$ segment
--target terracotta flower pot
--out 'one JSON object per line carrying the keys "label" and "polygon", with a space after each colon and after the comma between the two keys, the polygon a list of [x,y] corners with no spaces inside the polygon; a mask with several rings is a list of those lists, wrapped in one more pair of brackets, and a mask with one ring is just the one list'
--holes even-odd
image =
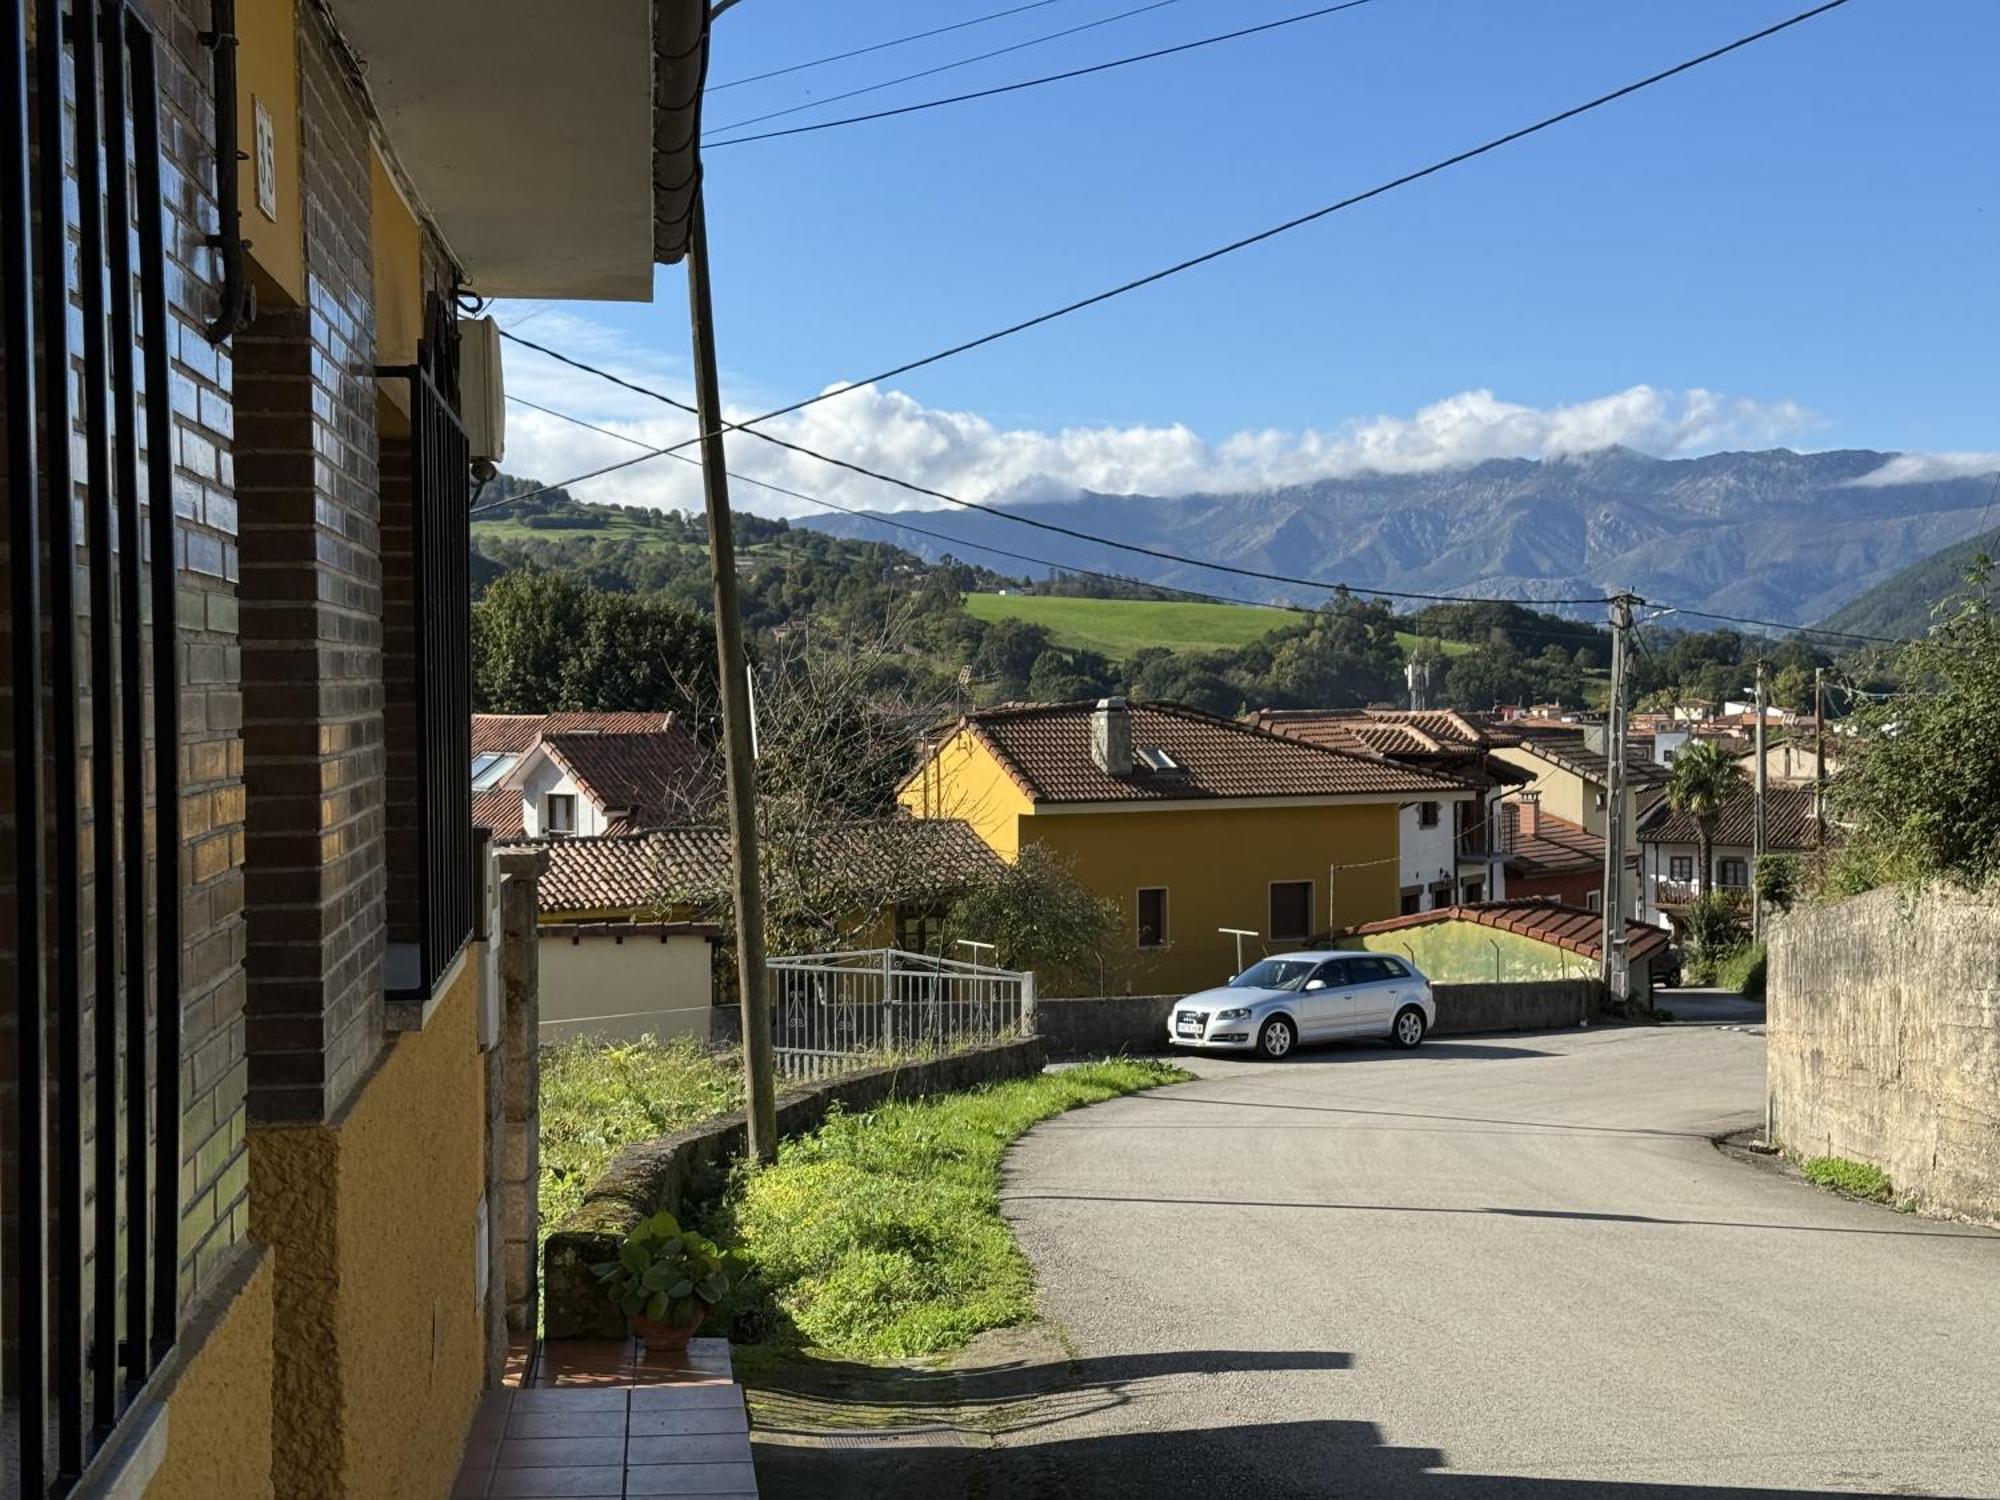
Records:
{"label": "terracotta flower pot", "polygon": [[704,1312],[695,1316],[692,1322],[684,1324],[655,1320],[642,1314],[633,1318],[635,1330],[648,1350],[658,1352],[683,1352],[706,1316]]}

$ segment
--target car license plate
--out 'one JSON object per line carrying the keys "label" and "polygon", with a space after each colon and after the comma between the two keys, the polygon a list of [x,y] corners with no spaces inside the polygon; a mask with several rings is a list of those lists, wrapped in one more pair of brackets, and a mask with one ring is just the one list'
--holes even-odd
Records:
{"label": "car license plate", "polygon": [[1183,1017],[1178,1020],[1177,1028],[1178,1034],[1199,1037],[1202,1029],[1200,1019],[1195,1017]]}

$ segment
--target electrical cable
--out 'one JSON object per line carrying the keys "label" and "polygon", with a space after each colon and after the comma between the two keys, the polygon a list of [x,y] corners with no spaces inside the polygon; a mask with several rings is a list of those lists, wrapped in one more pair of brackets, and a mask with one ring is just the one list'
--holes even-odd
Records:
{"label": "electrical cable", "polygon": [[[916,494],[1046,532],[1174,564],[1292,586],[1422,602],[1513,604],[1519,600],[1379,588],[1279,573],[1216,562],[1118,540],[961,497],[801,445],[745,425],[725,422],[724,431],[736,430],[780,448]],[[694,406],[524,338],[503,332],[503,337],[564,364],[686,413],[695,413]],[[1592,605],[1610,602],[1607,596],[1537,600],[1550,605]],[[654,455],[643,455],[612,468],[625,467]],[[655,449],[657,456],[675,453],[675,448]],[[978,545],[967,538],[962,545]]]}
{"label": "electrical cable", "polygon": [[[868,385],[879,383],[1021,333],[1167,279],[1413,183],[1619,100],[1839,8],[1848,0],[1826,0],[1822,4],[1610,92],[1363,191],[1103,291],[884,370],[862,380],[837,385],[739,424],[725,424],[725,429],[745,430]],[[703,439],[699,435],[663,452],[693,446]],[[597,475],[589,474],[564,483],[575,483]]]}
{"label": "electrical cable", "polygon": [[[827,107],[839,102],[971,65],[1117,22],[1147,12],[1183,2],[1179,0],[1151,0],[1145,4],[1111,15],[904,75],[714,127],[714,131],[720,134],[809,110]],[[718,145],[726,142],[708,142]]]}
{"label": "electrical cable", "polygon": [[1005,84],[876,111],[705,142],[708,149],[765,141],[913,114],[942,107],[1014,93],[1059,82],[1068,81],[1248,37],[1374,3],[1374,0],[1341,0],[1337,3],[1259,24],[1093,64]]}
{"label": "electrical cable", "polygon": [[1053,4],[1058,0],[1029,0],[1029,2],[978,16],[967,20],[897,37],[881,42],[709,86],[706,92],[713,93],[842,61],[960,30]]}

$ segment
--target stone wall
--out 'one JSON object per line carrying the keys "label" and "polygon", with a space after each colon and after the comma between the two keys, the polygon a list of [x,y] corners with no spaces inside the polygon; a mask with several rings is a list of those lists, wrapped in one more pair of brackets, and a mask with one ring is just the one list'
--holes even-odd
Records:
{"label": "stone wall", "polygon": [[[1603,1013],[1604,989],[1598,980],[1575,978],[1481,984],[1446,984],[1434,986],[1438,1017],[1432,1035],[1443,1036],[1481,1032],[1549,1029],[1577,1024],[1587,1008],[1593,1018]],[[1036,1028],[1052,1056],[1082,1056],[1166,1051],[1167,1018],[1180,995],[1038,999]]]}
{"label": "stone wall", "polygon": [[[663,1209],[678,1215],[686,1205],[719,1189],[725,1168],[746,1150],[745,1116],[738,1112],[675,1134],[625,1147],[572,1215],[551,1234],[544,1248],[544,1335],[551,1338],[624,1336],[624,1320],[604,1295],[589,1266],[615,1257],[619,1241],[640,1218]],[[1040,1038],[1029,1038],[943,1059],[878,1068],[819,1083],[781,1099],[776,1112],[780,1136],[795,1136],[817,1127],[836,1104],[848,1111],[864,1111],[886,1100],[946,1092],[1039,1073],[1046,1063]]]}
{"label": "stone wall", "polygon": [[1884,889],[1826,907],[1798,909],[1773,922],[1769,942],[1767,1074],[1774,1135],[1779,1144],[1804,1156],[1834,1155],[1872,1163],[1887,1172],[1896,1190],[1926,1208],[2000,1223],[2000,965],[2000,900],[1934,886],[1919,893]]}

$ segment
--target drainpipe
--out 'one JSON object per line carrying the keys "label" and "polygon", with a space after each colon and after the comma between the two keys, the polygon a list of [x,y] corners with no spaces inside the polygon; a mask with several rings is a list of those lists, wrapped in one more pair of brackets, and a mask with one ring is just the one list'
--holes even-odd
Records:
{"label": "drainpipe", "polygon": [[204,330],[210,343],[222,344],[255,316],[255,295],[245,273],[238,164],[246,158],[240,147],[237,77],[238,38],[235,31],[235,0],[211,0],[211,28],[198,39],[212,51],[212,80],[215,114],[215,153],[219,230],[206,241],[220,252],[223,276],[218,315]]}

